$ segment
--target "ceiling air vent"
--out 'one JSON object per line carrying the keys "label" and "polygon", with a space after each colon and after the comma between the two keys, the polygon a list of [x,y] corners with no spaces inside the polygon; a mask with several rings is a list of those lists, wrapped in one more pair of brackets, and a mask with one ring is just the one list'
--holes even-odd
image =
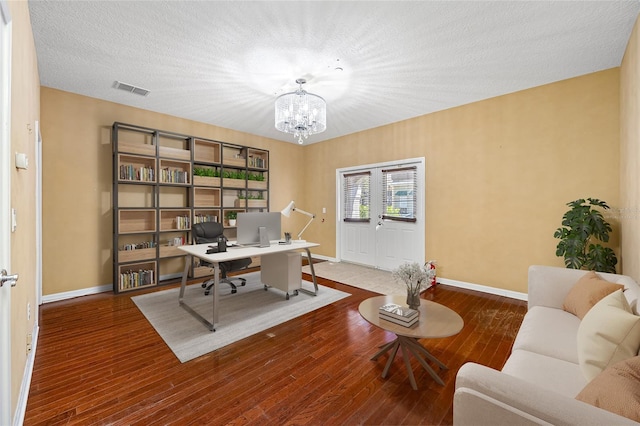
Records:
{"label": "ceiling air vent", "polygon": [[113,88],[125,91],[142,96],[146,96],[148,95],[150,91],[146,89],[118,81],[116,81],[115,80]]}

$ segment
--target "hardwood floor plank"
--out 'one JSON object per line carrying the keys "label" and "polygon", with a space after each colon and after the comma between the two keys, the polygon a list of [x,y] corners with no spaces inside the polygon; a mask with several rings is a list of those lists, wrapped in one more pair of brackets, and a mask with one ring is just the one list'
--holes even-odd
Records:
{"label": "hardwood floor plank", "polygon": [[434,368],[446,385],[438,385],[414,358],[410,359],[419,390],[411,389],[401,355],[394,361],[386,379],[380,377],[388,355],[374,361],[370,359],[380,345],[393,339],[394,335],[369,324],[357,312],[361,301],[377,294],[319,278],[321,284],[350,293],[349,297],[185,363],[180,363],[131,300],[131,296],[156,290],[116,295],[104,293],[48,304],[41,307],[40,333],[24,425],[78,425],[95,424],[124,425],[293,424],[297,425],[336,424],[451,424],[453,392],[457,370],[469,360],[500,369],[506,360],[526,309],[526,302],[440,285],[424,292],[422,297],[450,307],[463,317],[465,325],[457,335],[442,339],[423,339],[419,342],[450,368],[444,371]]}

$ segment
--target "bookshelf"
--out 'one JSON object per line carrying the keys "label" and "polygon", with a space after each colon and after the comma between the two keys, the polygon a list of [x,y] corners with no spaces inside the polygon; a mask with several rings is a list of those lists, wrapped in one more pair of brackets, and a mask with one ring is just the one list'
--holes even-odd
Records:
{"label": "bookshelf", "polygon": [[[185,256],[178,246],[192,243],[191,227],[196,223],[214,221],[224,223],[226,238],[235,239],[237,234],[235,225],[229,222],[228,216],[230,212],[269,211],[269,151],[129,124],[114,122],[112,129],[113,167],[113,250],[114,292],[119,293],[161,285],[179,277],[184,269]],[[204,277],[211,272],[206,268],[196,268],[192,264],[192,277]]]}

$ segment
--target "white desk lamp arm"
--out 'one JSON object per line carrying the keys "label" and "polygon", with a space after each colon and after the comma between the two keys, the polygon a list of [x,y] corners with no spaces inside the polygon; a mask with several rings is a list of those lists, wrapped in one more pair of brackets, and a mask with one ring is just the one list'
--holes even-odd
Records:
{"label": "white desk lamp arm", "polygon": [[308,216],[310,217],[310,219],[304,227],[298,234],[297,237],[298,241],[303,241],[305,240],[301,240],[301,236],[303,233],[308,227],[314,219],[315,215],[306,211],[303,210],[296,207],[296,208],[291,209],[293,210]]}

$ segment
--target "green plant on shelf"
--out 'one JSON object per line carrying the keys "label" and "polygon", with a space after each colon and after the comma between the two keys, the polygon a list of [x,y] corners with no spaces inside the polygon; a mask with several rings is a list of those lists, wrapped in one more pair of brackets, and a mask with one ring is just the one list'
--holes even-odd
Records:
{"label": "green plant on shelf", "polygon": [[248,180],[259,181],[263,181],[265,180],[265,176],[261,173],[249,173],[247,177]]}
{"label": "green plant on shelf", "polygon": [[238,191],[237,199],[247,199],[260,200],[264,199],[264,195],[262,191],[257,191],[253,193],[249,193],[245,194],[244,191]]}
{"label": "green plant on shelf", "polygon": [[198,167],[194,167],[193,169],[193,173],[195,176],[210,177],[218,177],[220,176],[220,172],[216,168]]}
{"label": "green plant on shelf", "polygon": [[233,220],[237,219],[237,212],[235,211],[230,211],[226,213],[226,216],[228,220]]}

